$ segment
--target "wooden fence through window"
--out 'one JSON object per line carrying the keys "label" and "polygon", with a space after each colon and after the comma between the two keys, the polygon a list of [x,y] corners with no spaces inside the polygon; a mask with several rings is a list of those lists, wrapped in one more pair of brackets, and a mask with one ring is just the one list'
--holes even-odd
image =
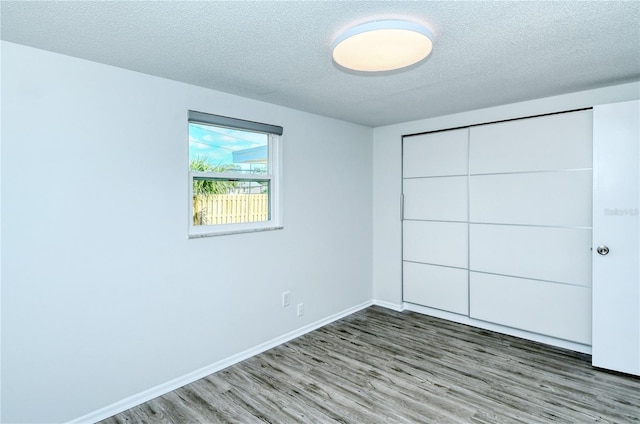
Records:
{"label": "wooden fence through window", "polygon": [[211,194],[207,195],[193,195],[193,219],[194,225],[211,225],[265,221],[269,219],[269,203],[268,194]]}

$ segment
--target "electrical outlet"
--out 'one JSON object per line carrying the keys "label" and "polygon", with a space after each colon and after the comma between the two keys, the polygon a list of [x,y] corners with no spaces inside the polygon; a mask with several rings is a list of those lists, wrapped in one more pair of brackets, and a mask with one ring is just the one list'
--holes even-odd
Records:
{"label": "electrical outlet", "polygon": [[299,303],[297,306],[297,316],[300,317],[304,315],[304,305],[303,303]]}
{"label": "electrical outlet", "polygon": [[282,306],[285,307],[289,306],[290,304],[290,292],[288,291],[286,291],[282,293]]}

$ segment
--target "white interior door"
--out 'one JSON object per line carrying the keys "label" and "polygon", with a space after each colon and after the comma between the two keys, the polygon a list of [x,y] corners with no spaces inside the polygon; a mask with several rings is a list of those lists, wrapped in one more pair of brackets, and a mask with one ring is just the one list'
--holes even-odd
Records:
{"label": "white interior door", "polygon": [[640,193],[640,100],[594,107],[593,116],[594,165],[593,222],[593,299],[592,341],[593,365],[622,372],[640,375]]}

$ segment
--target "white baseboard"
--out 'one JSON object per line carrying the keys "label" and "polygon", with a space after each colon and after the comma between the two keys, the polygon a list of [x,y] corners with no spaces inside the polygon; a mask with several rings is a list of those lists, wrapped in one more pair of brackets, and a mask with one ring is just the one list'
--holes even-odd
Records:
{"label": "white baseboard", "polygon": [[367,301],[293,331],[232,356],[182,376],[129,397],[93,412],[72,420],[67,424],[74,424],[95,423],[172,391],[214,373],[289,341],[335,321],[373,305],[375,301]]}
{"label": "white baseboard", "polygon": [[591,354],[592,352],[591,346],[526,331],[474,319],[467,316],[409,303],[403,303],[403,309],[406,310],[440,318],[474,327],[521,338],[582,353]]}
{"label": "white baseboard", "polygon": [[385,301],[377,300],[374,299],[372,303],[374,305],[382,307],[393,310],[399,312],[401,312],[405,310],[404,304],[397,304]]}

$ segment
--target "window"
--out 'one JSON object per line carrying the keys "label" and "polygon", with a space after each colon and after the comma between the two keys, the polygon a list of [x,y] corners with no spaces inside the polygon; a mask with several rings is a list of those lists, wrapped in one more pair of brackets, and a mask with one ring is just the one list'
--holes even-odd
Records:
{"label": "window", "polygon": [[189,237],[197,237],[235,233],[276,229],[281,228],[280,191],[279,183],[280,169],[280,137],[283,131],[282,127],[197,112],[189,111],[188,121],[189,131],[189,212]]}

